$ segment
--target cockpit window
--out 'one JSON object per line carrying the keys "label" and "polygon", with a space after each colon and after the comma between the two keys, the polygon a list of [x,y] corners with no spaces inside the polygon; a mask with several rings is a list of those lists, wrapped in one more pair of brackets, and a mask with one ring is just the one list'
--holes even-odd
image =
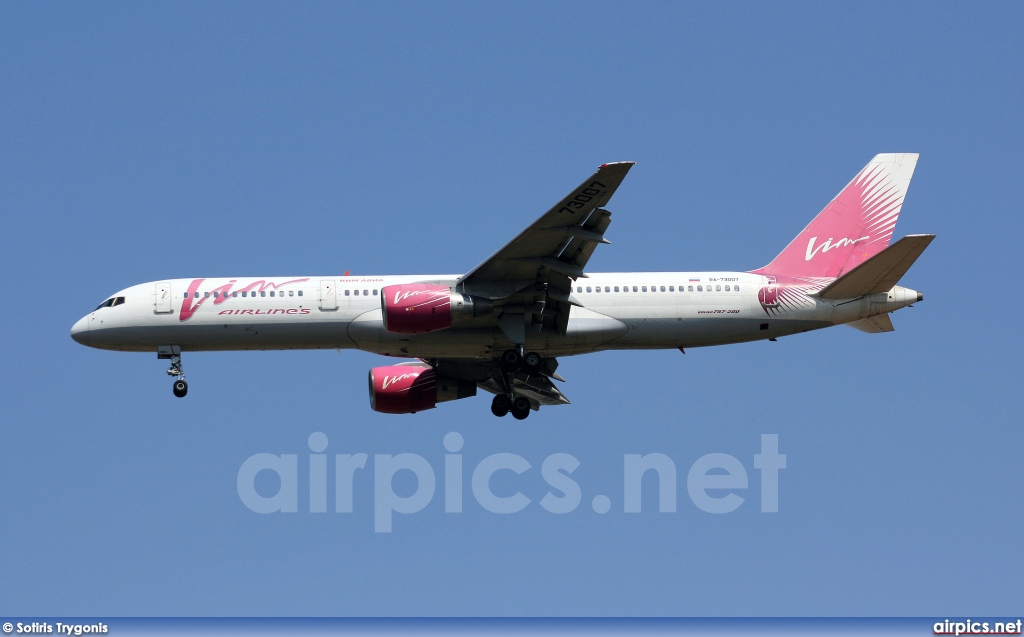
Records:
{"label": "cockpit window", "polygon": [[111,297],[96,307],[95,311],[103,308],[115,306],[120,305],[125,303],[125,297]]}

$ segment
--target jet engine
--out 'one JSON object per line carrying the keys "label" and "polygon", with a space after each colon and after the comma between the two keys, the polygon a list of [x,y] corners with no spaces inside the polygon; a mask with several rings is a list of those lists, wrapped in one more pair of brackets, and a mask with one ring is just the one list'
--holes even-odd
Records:
{"label": "jet engine", "polygon": [[387,286],[382,289],[381,301],[384,326],[389,333],[412,334],[433,332],[450,327],[453,323],[463,319],[489,314],[493,311],[493,303],[489,300],[457,293],[447,286],[427,284],[404,284]]}
{"label": "jet engine", "polygon": [[369,388],[371,408],[375,411],[396,414],[412,413],[434,408],[437,403],[476,396],[476,384],[472,382],[439,375],[430,367],[415,365],[398,365],[394,366],[372,368],[369,373]]}

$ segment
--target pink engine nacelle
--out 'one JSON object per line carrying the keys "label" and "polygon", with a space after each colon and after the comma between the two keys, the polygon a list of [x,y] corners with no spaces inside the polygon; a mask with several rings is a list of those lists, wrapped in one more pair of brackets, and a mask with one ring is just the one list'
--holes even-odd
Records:
{"label": "pink engine nacelle", "polygon": [[403,284],[387,286],[382,289],[381,299],[384,328],[390,333],[411,334],[426,333],[441,330],[449,327],[458,320],[488,314],[493,311],[493,304],[488,300],[457,293],[447,286],[428,284]]}
{"label": "pink engine nacelle", "polygon": [[436,403],[476,396],[476,386],[474,382],[437,375],[431,367],[416,365],[399,365],[371,369],[369,373],[369,387],[371,408],[378,412],[396,414],[412,413],[434,408]]}

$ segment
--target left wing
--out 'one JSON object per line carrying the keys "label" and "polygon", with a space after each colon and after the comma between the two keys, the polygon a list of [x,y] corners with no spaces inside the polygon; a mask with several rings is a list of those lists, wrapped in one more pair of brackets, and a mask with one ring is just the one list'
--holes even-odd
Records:
{"label": "left wing", "polygon": [[[494,394],[504,394],[501,366],[497,360],[483,361],[476,359],[433,359],[422,361],[434,368],[438,374],[475,383],[482,389]],[[532,373],[522,370],[511,373],[510,377],[515,395],[525,395],[535,406],[569,404],[570,402],[551,380],[552,377],[562,380],[556,372],[557,362],[554,358],[545,359],[545,368]]]}
{"label": "left wing", "polygon": [[568,323],[570,306],[579,304],[571,295],[573,279],[587,276],[583,271],[598,243],[610,243],[603,236],[610,223],[610,212],[603,209],[632,166],[633,161],[606,164],[520,234],[475,268],[459,279],[456,285],[456,291],[493,300],[501,312],[499,324],[503,332],[516,344],[525,344],[525,333],[549,330],[564,335]]}

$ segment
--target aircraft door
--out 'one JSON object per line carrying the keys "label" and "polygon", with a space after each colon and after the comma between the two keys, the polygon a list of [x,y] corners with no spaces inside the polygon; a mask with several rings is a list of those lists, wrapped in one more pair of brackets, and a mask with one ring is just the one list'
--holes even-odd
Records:
{"label": "aircraft door", "polygon": [[338,309],[336,283],[334,280],[320,280],[320,303],[319,307],[321,311],[334,311]]}
{"label": "aircraft door", "polygon": [[157,282],[155,285],[155,303],[154,312],[158,314],[173,313],[171,294],[171,287],[170,282]]}

